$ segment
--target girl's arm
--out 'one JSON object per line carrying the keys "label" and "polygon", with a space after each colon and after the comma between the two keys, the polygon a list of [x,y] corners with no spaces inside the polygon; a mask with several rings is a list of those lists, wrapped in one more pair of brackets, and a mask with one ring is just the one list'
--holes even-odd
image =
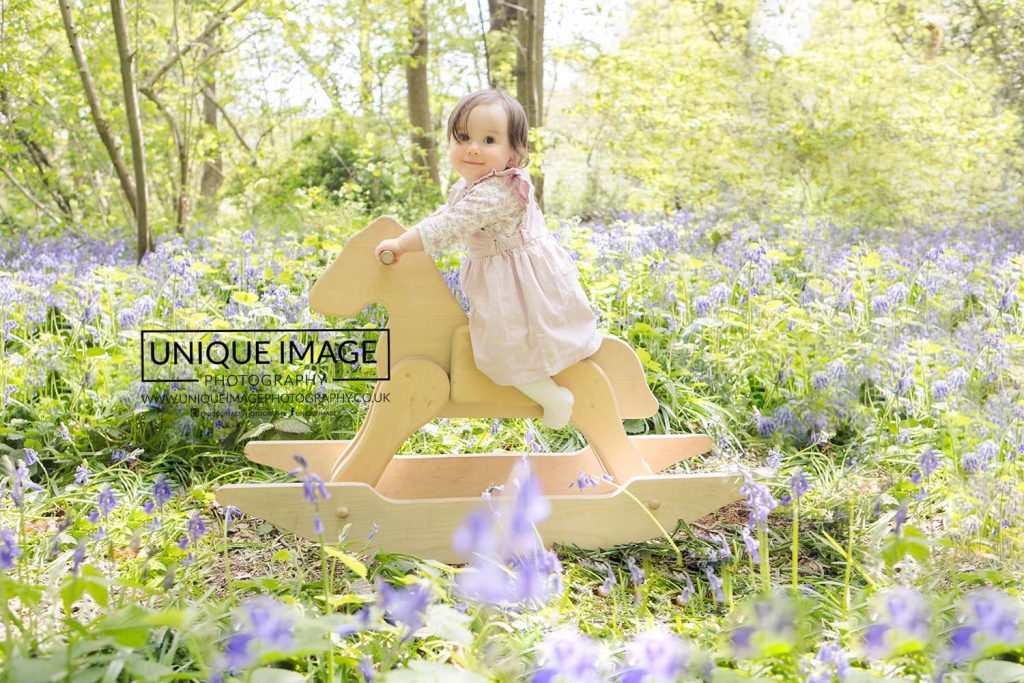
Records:
{"label": "girl's arm", "polygon": [[475,184],[454,206],[443,206],[397,239],[382,241],[375,251],[375,256],[379,259],[380,251],[389,250],[395,254],[395,262],[407,251],[426,251],[433,255],[466,240],[471,234],[487,227],[504,218],[510,208],[513,212],[522,210],[509,184],[501,177]]}

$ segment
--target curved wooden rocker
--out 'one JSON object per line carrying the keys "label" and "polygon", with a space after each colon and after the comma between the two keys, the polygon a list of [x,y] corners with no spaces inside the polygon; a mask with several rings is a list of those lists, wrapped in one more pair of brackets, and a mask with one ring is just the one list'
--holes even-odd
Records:
{"label": "curved wooden rocker", "polygon": [[[380,551],[403,552],[444,561],[455,560],[450,535],[469,511],[481,504],[480,495],[491,486],[504,483],[522,454],[394,456],[406,439],[431,420],[442,417],[540,417],[543,409],[515,388],[498,386],[475,367],[466,316],[431,257],[423,252],[405,254],[398,266],[385,266],[374,259],[374,248],[382,239],[398,237],[405,229],[390,217],[381,217],[350,239],[310,292],[310,307],[326,315],[353,317],[371,303],[383,304],[389,311],[390,344],[378,346],[377,367],[390,367],[390,379],[378,382],[377,392],[390,394],[390,402],[373,402],[353,440],[248,442],[244,452],[250,460],[288,471],[297,468],[293,455],[301,453],[332,495],[322,516],[326,538],[334,538],[350,523],[349,537],[356,540],[372,536],[371,546]],[[598,352],[555,376],[555,382],[572,390],[576,398],[571,422],[587,439],[588,447],[572,453],[535,453],[526,455],[552,504],[552,515],[538,527],[545,541],[595,547],[653,538],[660,533],[651,515],[670,531],[680,518],[690,522],[739,498],[740,476],[728,474],[656,475],[661,469],[709,450],[713,442],[705,435],[626,435],[622,419],[650,417],[659,410],[635,351],[621,340],[607,335]],[[301,484],[223,485],[217,492],[218,501],[314,540],[313,506],[303,500]],[[576,483],[582,472],[601,483],[581,490]],[[622,489],[603,480],[606,474]]]}

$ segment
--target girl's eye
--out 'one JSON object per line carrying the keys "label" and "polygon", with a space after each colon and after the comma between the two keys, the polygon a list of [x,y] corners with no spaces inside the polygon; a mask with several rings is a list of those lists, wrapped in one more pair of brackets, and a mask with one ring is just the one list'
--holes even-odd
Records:
{"label": "girl's eye", "polygon": [[487,144],[492,144],[496,141],[495,140],[493,136],[489,136],[485,137],[484,142]]}
{"label": "girl's eye", "polygon": [[464,142],[468,140],[469,138],[468,134],[464,133],[461,133],[457,134],[457,139]]}

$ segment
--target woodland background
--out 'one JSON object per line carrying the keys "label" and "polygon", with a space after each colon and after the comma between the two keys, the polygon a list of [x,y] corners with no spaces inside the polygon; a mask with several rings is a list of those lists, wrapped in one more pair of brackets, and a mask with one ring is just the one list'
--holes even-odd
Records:
{"label": "woodland background", "polygon": [[646,1],[606,6],[538,0],[409,0],[292,3],[275,0],[96,2],[4,0],[0,8],[0,223],[5,231],[56,234],[104,234],[113,239],[135,239],[140,258],[158,235],[241,221],[308,229],[320,221],[391,212],[411,221],[442,200],[450,180],[442,136],[448,111],[458,96],[489,84],[507,88],[522,100],[531,119],[534,174],[548,212],[559,217],[608,215],[621,210],[655,212],[722,207],[760,221],[797,212],[871,229],[920,230],[938,226],[968,226],[1020,219],[1024,133],[1024,14],[1019,3],[1000,0]]}

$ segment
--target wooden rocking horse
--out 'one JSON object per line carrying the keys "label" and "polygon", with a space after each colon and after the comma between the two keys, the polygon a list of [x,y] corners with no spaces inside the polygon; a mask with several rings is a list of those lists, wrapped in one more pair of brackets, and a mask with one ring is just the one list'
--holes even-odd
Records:
{"label": "wooden rocking horse", "polygon": [[[404,254],[400,266],[387,266],[375,260],[374,249],[382,239],[398,237],[405,229],[390,217],[381,217],[350,239],[310,292],[310,307],[328,316],[355,317],[369,303],[383,304],[389,311],[390,342],[378,347],[377,367],[390,367],[390,380],[378,382],[378,392],[390,394],[390,402],[373,402],[353,440],[248,442],[244,453],[252,461],[289,471],[297,467],[293,454],[301,454],[332,496],[322,505],[325,537],[332,540],[350,523],[349,538],[360,541],[372,536],[369,546],[379,551],[402,552],[442,561],[458,560],[451,546],[452,533],[489,487],[504,483],[522,454],[483,454],[394,456],[405,440],[431,420],[442,417],[521,418],[541,417],[542,408],[515,388],[496,385],[475,367],[466,316],[431,257],[422,252]],[[526,455],[552,506],[552,514],[538,526],[544,541],[594,548],[649,539],[660,534],[652,515],[670,532],[681,518],[690,522],[739,498],[740,476],[724,474],[657,475],[661,469],[711,449],[711,439],[703,435],[626,435],[622,419],[651,417],[659,409],[634,350],[616,337],[607,337],[597,353],[555,376],[555,382],[572,390],[576,398],[571,423],[583,434],[589,446],[573,453],[534,453]],[[314,508],[303,499],[302,483],[221,486],[216,494],[218,501],[314,540]],[[590,475],[599,485],[581,489],[576,483],[581,472]],[[603,479],[608,474],[618,487]]]}

